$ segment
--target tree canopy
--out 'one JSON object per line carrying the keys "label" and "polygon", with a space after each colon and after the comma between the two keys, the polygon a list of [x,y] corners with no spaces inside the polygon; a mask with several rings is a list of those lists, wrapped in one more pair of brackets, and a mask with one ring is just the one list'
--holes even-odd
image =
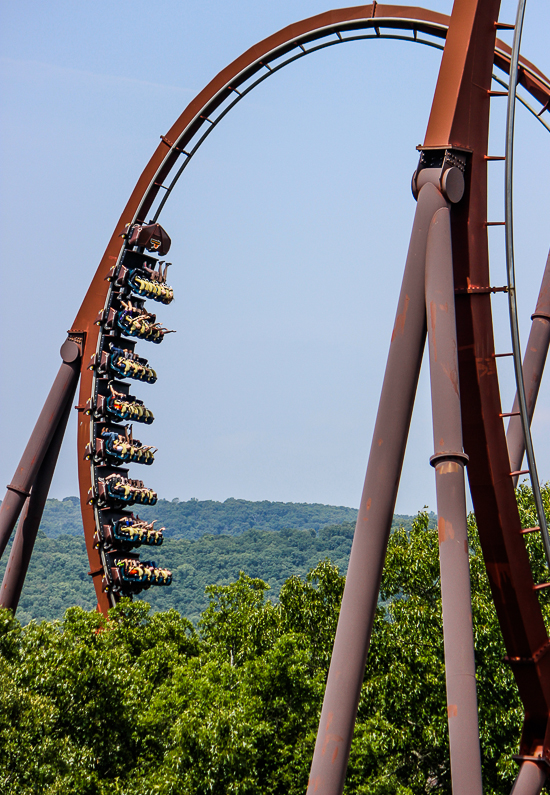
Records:
{"label": "tree canopy", "polygon": [[[176,611],[151,613],[147,603],[122,601],[107,618],[74,606],[60,622],[31,623],[24,628],[7,610],[0,614],[0,789],[7,794],[88,795],[114,793],[128,795],[297,794],[305,791],[344,580],[330,561],[321,562],[305,576],[286,579],[275,602],[265,581],[242,573],[236,582],[208,588],[209,603],[196,628]],[[410,531],[396,529],[391,537],[359,709],[345,792],[360,795],[414,795],[427,792],[450,793],[437,531],[429,526],[429,516],[420,512]],[[516,752],[523,714],[510,670],[503,661],[504,647],[490,594],[474,521],[470,516],[470,563],[472,575],[472,600],[485,794],[508,793],[518,768],[510,757]],[[533,534],[526,538],[536,578],[543,578],[546,566],[540,539]],[[524,525],[533,525],[534,515],[530,490],[520,486],[518,497]],[[540,594],[546,620],[550,619],[548,594]]]}
{"label": "tree canopy", "polygon": [[[190,503],[165,503],[173,508],[173,533],[158,549],[141,548],[141,556],[144,560],[152,558],[173,572],[173,585],[167,588],[152,588],[143,594],[154,610],[176,609],[195,623],[209,603],[204,589],[212,583],[228,584],[236,579],[241,568],[253,577],[262,577],[271,587],[270,597],[277,597],[283,582],[292,575],[302,575],[327,556],[345,575],[353,536],[354,522],[322,524],[318,528],[303,526],[314,519],[325,522],[332,516],[356,510],[329,506],[270,503],[253,503],[237,500],[226,500],[223,504],[211,501],[197,502],[195,537],[185,522],[185,512]],[[92,610],[96,603],[93,585],[87,573],[89,568],[81,524],[79,500],[67,497],[64,501],[49,500],[37,539],[16,615],[24,625],[31,620],[53,620],[62,617],[67,608],[74,604]],[[232,532],[202,533],[212,505],[220,508],[218,517]],[[257,510],[257,517],[264,510],[264,528],[242,526],[238,534],[239,521],[245,511]],[[279,509],[281,505],[300,523],[295,528],[283,528]],[[394,516],[394,525],[409,528],[414,517]],[[0,579],[4,574],[9,548],[0,563]],[[80,522],[79,535],[72,532]]]}

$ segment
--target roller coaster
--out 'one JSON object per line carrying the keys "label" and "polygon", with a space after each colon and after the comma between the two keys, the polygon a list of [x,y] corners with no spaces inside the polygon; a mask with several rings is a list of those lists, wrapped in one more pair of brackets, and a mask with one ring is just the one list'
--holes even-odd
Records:
{"label": "roller coaster", "polygon": [[[541,497],[530,428],[550,339],[550,255],[547,262],[523,362],[518,330],[513,233],[513,167],[515,106],[518,99],[549,132],[550,80],[519,54],[525,2],[520,0],[515,24],[499,22],[499,0],[456,0],[451,17],[415,7],[374,4],[333,10],[295,23],[260,42],[223,69],[191,102],[161,140],[124,209],[61,350],[62,364],[0,508],[0,555],[17,525],[1,590],[0,604],[16,610],[77,387],[79,485],[85,540],[99,610],[105,613],[121,599],[153,586],[170,586],[172,573],[150,560],[142,561],[136,549],[161,547],[163,531],[138,517],[138,505],[156,505],[157,492],[130,476],[129,465],[152,466],[156,450],[134,438],[134,425],[154,423],[154,415],[131,390],[157,381],[155,370],[142,355],[141,343],[161,344],[169,333],[146,302],[155,302],[163,312],[175,297],[167,278],[170,238],[158,221],[165,204],[199,148],[230,111],[257,86],[293,62],[318,51],[357,40],[390,39],[437,48],[443,52],[435,94],[411,189],[417,204],[348,571],[307,793],[336,795],[342,791],[421,362],[427,337],[429,351],[436,483],[451,772],[454,795],[481,795],[482,789],[466,523],[465,466],[490,585],[507,655],[525,710],[513,795],[539,794],[550,770],[550,643],[538,596],[550,582],[534,582],[524,534],[538,534],[550,567],[550,539]],[[490,284],[487,229],[493,225],[505,226],[508,284]],[[495,352],[490,297],[498,291],[508,293],[512,352]],[[505,161],[504,220],[487,220],[487,171],[493,160]],[[488,132],[491,103],[496,96],[508,99],[504,153],[488,154]],[[538,527],[521,528],[514,488],[522,474],[529,474],[539,520]],[[513,356],[517,388],[516,399],[510,413],[501,408],[497,364],[500,356]],[[496,38],[499,28],[514,31],[512,48]],[[530,98],[516,92],[519,84]]]}

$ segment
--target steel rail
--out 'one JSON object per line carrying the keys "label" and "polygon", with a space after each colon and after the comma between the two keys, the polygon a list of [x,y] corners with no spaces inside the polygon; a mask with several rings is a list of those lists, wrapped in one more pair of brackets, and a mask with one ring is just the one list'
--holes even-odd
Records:
{"label": "steel rail", "polygon": [[[287,65],[309,54],[339,44],[363,40],[380,39],[402,41],[421,44],[440,50],[444,50],[444,45],[418,37],[418,29],[435,37],[446,38],[447,30],[446,25],[431,25],[429,31],[424,23],[417,26],[418,20],[409,20],[405,18],[380,18],[376,17],[368,27],[376,27],[377,33],[342,37],[341,32],[346,30],[346,26],[335,26],[331,28],[325,28],[324,36],[337,35],[337,39],[304,50],[302,46],[319,37],[317,33],[295,40],[293,49],[300,48],[300,52],[273,67],[267,65],[271,58],[276,59],[282,56],[275,50],[267,57],[261,58],[261,65],[269,70],[242,92],[236,92],[237,96],[212,122],[208,108],[204,108],[198,118],[207,116],[211,123],[201,137],[189,152],[184,152],[186,159],[172,180],[160,202],[152,220],[157,221],[173,189],[194,155],[222,118],[255,87]],[[390,27],[395,22],[412,22],[412,36],[379,33],[379,28],[386,25]],[[542,84],[550,96],[550,83],[540,71],[527,61],[523,60],[522,67],[531,78]],[[495,65],[504,70],[509,57],[505,43],[498,41],[499,46],[495,48],[495,53],[498,58]],[[519,95],[520,102],[550,131],[550,125]],[[232,81],[231,90],[235,89],[250,78],[249,69],[243,75]],[[493,79],[507,88],[507,84],[493,73]],[[190,143],[191,139],[186,142],[186,146]]]}
{"label": "steel rail", "polygon": [[[109,598],[101,591],[101,573],[103,562],[93,543],[96,522],[92,506],[87,504],[88,489],[91,484],[89,464],[81,459],[86,446],[93,438],[93,424],[84,412],[86,402],[94,390],[94,374],[86,368],[91,356],[101,347],[100,330],[94,323],[98,313],[109,301],[109,287],[104,280],[112,266],[120,261],[125,245],[120,239],[126,224],[144,220],[162,188],[166,189],[164,182],[181,154],[189,155],[185,149],[203,126],[208,125],[207,132],[216,120],[215,113],[229,98],[246,90],[245,83],[261,70],[267,76],[277,70],[276,60],[299,46],[334,34],[339,37],[362,28],[391,28],[412,31],[412,36],[402,36],[407,40],[419,40],[419,32],[442,39],[446,37],[450,17],[418,8],[372,4],[327,12],[289,26],[251,48],[218,74],[191,102],[165,135],[141,175],[120,217],[71,329],[71,333],[82,340],[83,360],[79,406],[80,411],[78,427],[79,475],[82,514],[88,555],[99,607],[105,612],[110,606]],[[528,92],[544,105],[550,98],[550,81],[523,57],[520,80]],[[507,45],[497,40],[494,55],[491,60],[506,73],[508,61]],[[312,46],[308,52],[317,50]]]}
{"label": "steel rail", "polygon": [[[550,124],[537,113],[536,109],[531,106],[520,94],[516,94],[516,99],[539,121],[550,133]],[[493,73],[493,80],[494,80],[508,91],[509,87],[509,83],[508,83],[497,76]]]}
{"label": "steel rail", "polygon": [[[183,164],[173,178],[164,195],[152,219],[153,223],[157,221],[173,189],[191,160],[202,144],[228,112],[246,96],[253,89],[284,67],[312,53],[337,45],[345,43],[366,40],[394,40],[422,44],[441,51],[444,49],[444,45],[414,36],[400,36],[393,34],[383,34],[379,33],[374,35],[368,34],[344,37],[303,50],[272,68],[251,84],[232,101],[216,118],[189,152]],[[301,48],[302,44],[297,42],[296,47]],[[536,116],[536,111],[532,111]]]}
{"label": "steel rail", "polygon": [[517,302],[517,293],[515,273],[513,227],[513,165],[514,143],[515,111],[521,39],[524,21],[526,0],[519,0],[511,54],[507,109],[505,156],[505,234],[506,262],[511,336],[518,405],[524,438],[529,472],[538,519],[548,566],[550,569],[550,538],[541,494],[527,405],[522,361]]}
{"label": "steel rail", "polygon": [[[102,349],[102,334],[95,322],[99,310],[109,305],[111,289],[104,280],[112,266],[119,263],[124,250],[120,237],[126,224],[142,220],[153,204],[169,173],[181,154],[189,155],[184,149],[203,126],[208,124],[206,132],[210,132],[216,119],[211,117],[229,97],[260,70],[267,76],[277,70],[276,60],[295,48],[298,43],[308,43],[335,33],[340,36],[360,28],[392,26],[398,29],[412,30],[417,40],[419,31],[441,38],[446,36],[448,17],[421,9],[373,4],[327,12],[291,25],[253,47],[220,72],[189,105],[162,140],[142,174],[120,218],[71,329],[71,333],[82,339],[83,359],[79,405],[80,414],[78,426],[79,476],[81,507],[88,556],[99,608],[106,613],[113,601],[102,591],[101,580],[104,562],[92,539],[97,528],[97,510],[88,503],[88,489],[95,483],[94,470],[83,459],[85,446],[94,440],[94,424],[84,412],[87,399],[96,392],[96,377],[87,367],[90,358]],[[373,21],[377,12],[382,15]]]}
{"label": "steel rail", "polygon": [[[233,100],[217,117],[187,154],[184,162],[173,178],[152,218],[152,222],[157,222],[162,211],[172,191],[195,154],[217,125],[233,107],[237,104],[254,88],[285,66],[311,53],[336,45],[351,42],[374,39],[394,40],[421,44],[443,51],[445,46],[419,37],[401,36],[385,34],[346,37],[319,45],[297,54],[271,69],[250,85]],[[517,94],[517,98],[534,117],[550,132],[550,124],[521,96]],[[507,89],[509,84],[493,73],[492,79]]]}
{"label": "steel rail", "polygon": [[[523,758],[543,741],[546,760],[550,763],[550,742],[543,736],[550,712],[550,646],[532,580],[532,574],[520,530],[516,499],[507,466],[494,354],[489,288],[486,237],[486,160],[491,68],[494,63],[514,78],[514,97],[518,82],[547,109],[550,102],[550,81],[529,63],[511,51],[499,41],[494,49],[498,0],[465,0],[455,28],[454,40],[445,47],[444,59],[454,67],[441,69],[423,150],[463,150],[471,154],[468,169],[469,188],[463,203],[452,209],[453,256],[456,248],[455,290],[461,297],[457,304],[457,330],[461,389],[465,397],[462,406],[465,445],[470,455],[469,479],[489,579],[508,654],[526,711],[521,747]],[[94,509],[85,502],[90,481],[90,466],[82,460],[83,445],[93,437],[93,419],[84,414],[85,401],[93,392],[96,377],[86,368],[91,353],[101,349],[102,333],[96,324],[97,310],[109,303],[111,289],[104,281],[112,265],[119,262],[126,245],[119,240],[126,223],[144,220],[180,155],[190,156],[184,149],[205,124],[209,132],[226,111],[222,107],[227,100],[233,108],[236,95],[247,93],[245,83],[261,70],[266,70],[254,85],[298,58],[334,43],[365,38],[391,38],[428,44],[417,36],[419,32],[443,39],[447,34],[448,17],[419,9],[375,4],[328,12],[292,25],[251,48],[216,76],[190,104],[168,132],[146,166],[120,218],[70,332],[84,348],[78,438],[80,492],[86,543],[99,605],[104,612],[111,605],[98,580],[105,565],[93,545]],[[343,32],[373,27],[377,35],[341,37]],[[413,31],[413,36],[379,34],[380,27]],[[305,49],[304,45],[336,33],[339,42],[328,42]],[[298,47],[302,51],[281,64],[275,62]],[[479,285],[484,294],[476,295],[469,285]],[[387,401],[382,410],[391,412],[393,401]]]}
{"label": "steel rail", "polygon": [[[157,221],[176,184],[198,150],[222,119],[254,88],[284,67],[307,55],[338,44],[362,40],[387,39],[423,44],[440,50],[445,46],[419,36],[419,32],[443,39],[447,36],[447,28],[443,21],[427,23],[422,19],[399,17],[376,17],[354,21],[353,26],[354,31],[360,25],[376,31],[372,33],[350,35],[350,23],[346,22],[318,28],[270,50],[267,54],[261,55],[215,93],[195,114],[171,148],[186,157],[168,186],[164,186],[165,176],[159,177],[163,164],[157,173],[157,180],[153,179],[133,220],[137,220],[141,208],[142,216],[147,196],[157,188],[154,194],[159,195],[159,188],[163,188],[165,192],[151,220]],[[533,81],[547,87],[550,95],[550,84],[538,69],[525,61],[525,68]],[[507,56],[504,43],[499,42],[498,55],[500,68],[505,69]],[[412,35],[404,35],[380,33],[384,27],[410,30]],[[329,36],[337,37],[304,49],[304,45]],[[258,71],[264,70],[260,77],[240,91],[236,87],[243,87]],[[91,565],[92,570],[99,571],[97,563],[104,568],[105,562],[100,552],[100,560]],[[102,335],[98,336],[95,353],[99,355],[102,345]],[[206,129],[193,146],[188,146],[205,125]],[[96,393],[96,379],[94,374],[92,381],[92,394]],[[109,305],[111,291],[109,289],[104,306]],[[92,464],[92,481],[96,484],[95,469]],[[278,63],[274,62],[289,53],[290,57]],[[223,108],[224,103],[232,94],[234,99]],[[93,423],[88,441],[93,441]],[[95,524],[100,520],[94,508]],[[213,118],[214,114],[221,106],[221,111]],[[185,135],[191,129],[192,135]]]}

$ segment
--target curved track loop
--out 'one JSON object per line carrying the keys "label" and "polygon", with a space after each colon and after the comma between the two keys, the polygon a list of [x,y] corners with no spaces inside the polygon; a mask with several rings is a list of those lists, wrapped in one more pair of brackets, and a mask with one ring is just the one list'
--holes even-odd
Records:
{"label": "curved track loop", "polygon": [[[101,342],[101,330],[94,323],[98,313],[107,305],[110,289],[106,277],[113,265],[119,262],[124,249],[121,236],[127,223],[144,220],[163,187],[163,183],[180,157],[185,157],[184,168],[190,155],[205,138],[215,121],[223,116],[250,88],[251,78],[261,73],[254,85],[287,63],[325,46],[359,38],[378,38],[382,35],[440,47],[436,40],[445,39],[449,20],[447,16],[415,7],[386,6],[373,4],[327,12],[291,25],[254,46],[219,73],[188,106],[162,140],[143,172],[121,216],[70,331],[70,335],[80,343],[83,351],[79,409],[78,445],[80,494],[87,550],[99,607],[105,613],[111,605],[101,586],[103,567],[99,554],[93,543],[95,520],[93,509],[87,502],[90,485],[90,466],[84,459],[84,451],[92,436],[92,420],[83,412],[87,401],[94,391],[93,374],[88,368],[91,357],[95,355]],[[544,106],[550,101],[550,81],[535,67],[522,58],[519,81],[530,94]],[[510,61],[510,47],[497,40],[494,58],[494,64],[507,73]],[[284,55],[291,55],[285,62],[280,62]],[[359,36],[357,31],[369,31]],[[191,152],[186,151],[191,142]]]}
{"label": "curved track loop", "polygon": [[[487,292],[470,293],[471,285],[489,286],[486,222],[486,162],[489,109],[488,89],[477,88],[470,101],[482,122],[475,132],[457,118],[445,127],[438,118],[430,118],[424,147],[463,147],[471,152],[470,187],[463,201],[453,209],[453,259],[458,264],[455,270],[456,305],[465,451],[470,455],[469,480],[490,582],[507,649],[527,715],[520,752],[527,756],[537,747],[549,748],[548,718],[550,706],[550,648],[520,527],[505,439],[494,353],[490,296]],[[163,139],[142,174],[120,218],[70,332],[83,348],[78,437],[80,493],[87,549],[99,607],[105,613],[111,602],[100,586],[104,566],[93,541],[95,529],[94,510],[86,501],[91,483],[89,463],[84,460],[85,447],[92,439],[93,420],[84,413],[85,403],[94,392],[94,376],[87,366],[101,344],[101,328],[94,324],[98,313],[109,304],[110,286],[105,280],[112,266],[119,263],[125,247],[120,237],[126,224],[145,220],[178,158],[190,156],[186,148],[204,132],[246,90],[248,82],[259,73],[272,74],[284,56],[296,50],[296,58],[307,54],[307,44],[317,42],[310,50],[322,46],[322,39],[335,36],[338,41],[359,36],[356,31],[370,31],[360,38],[378,38],[382,31],[393,30],[392,37],[435,44],[424,36],[445,39],[449,17],[414,7],[372,5],[327,12],[290,26],[254,46],[216,76],[189,105]],[[545,109],[550,105],[550,81],[535,67],[522,58],[518,77],[520,83]],[[497,40],[493,63],[507,73],[510,62],[510,48]],[[436,92],[452,90],[440,76]],[[490,76],[491,62],[485,65]]]}

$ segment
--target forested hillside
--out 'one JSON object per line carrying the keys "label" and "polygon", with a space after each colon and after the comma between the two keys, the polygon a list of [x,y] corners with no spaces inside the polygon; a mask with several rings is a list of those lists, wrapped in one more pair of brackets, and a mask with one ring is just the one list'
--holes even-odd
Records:
{"label": "forested hillside", "polygon": [[[248,529],[279,530],[287,528],[305,528],[318,530],[322,527],[356,520],[357,510],[349,507],[304,503],[258,502],[229,498],[223,502],[193,499],[186,501],[160,499],[155,506],[139,506],[139,517],[150,521],[157,518],[158,525],[166,528],[165,534],[167,538],[177,538],[196,539],[207,533],[213,535],[238,535]],[[80,535],[82,531],[79,498],[68,497],[62,500],[48,499],[45,507],[41,528],[49,538],[55,538],[61,535]],[[411,517],[403,517],[409,521]]]}
{"label": "forested hillside", "polygon": [[[156,587],[144,592],[143,596],[155,610],[176,609],[194,622],[209,603],[204,589],[211,584],[227,584],[235,580],[242,569],[250,576],[262,578],[270,585],[270,598],[277,598],[282,584],[289,576],[304,574],[321,560],[329,558],[345,573],[350,552],[356,513],[354,509],[320,505],[261,502],[257,503],[231,499],[222,503],[211,501],[166,502],[162,500],[147,513],[150,518],[157,516],[172,529],[163,545],[153,551],[141,549],[142,560],[150,558],[173,571],[173,584],[168,588]],[[60,619],[67,608],[74,604],[90,610],[96,605],[83,536],[78,498],[71,497],[61,501],[48,500],[16,616],[23,622]],[[393,525],[411,528],[412,516],[395,516]],[[352,521],[330,523],[330,517],[351,516]],[[4,573],[9,548],[0,563],[0,578]],[[249,527],[255,516],[258,525]],[[140,515],[145,518],[147,511],[140,509]],[[287,526],[292,519],[295,527]]]}

